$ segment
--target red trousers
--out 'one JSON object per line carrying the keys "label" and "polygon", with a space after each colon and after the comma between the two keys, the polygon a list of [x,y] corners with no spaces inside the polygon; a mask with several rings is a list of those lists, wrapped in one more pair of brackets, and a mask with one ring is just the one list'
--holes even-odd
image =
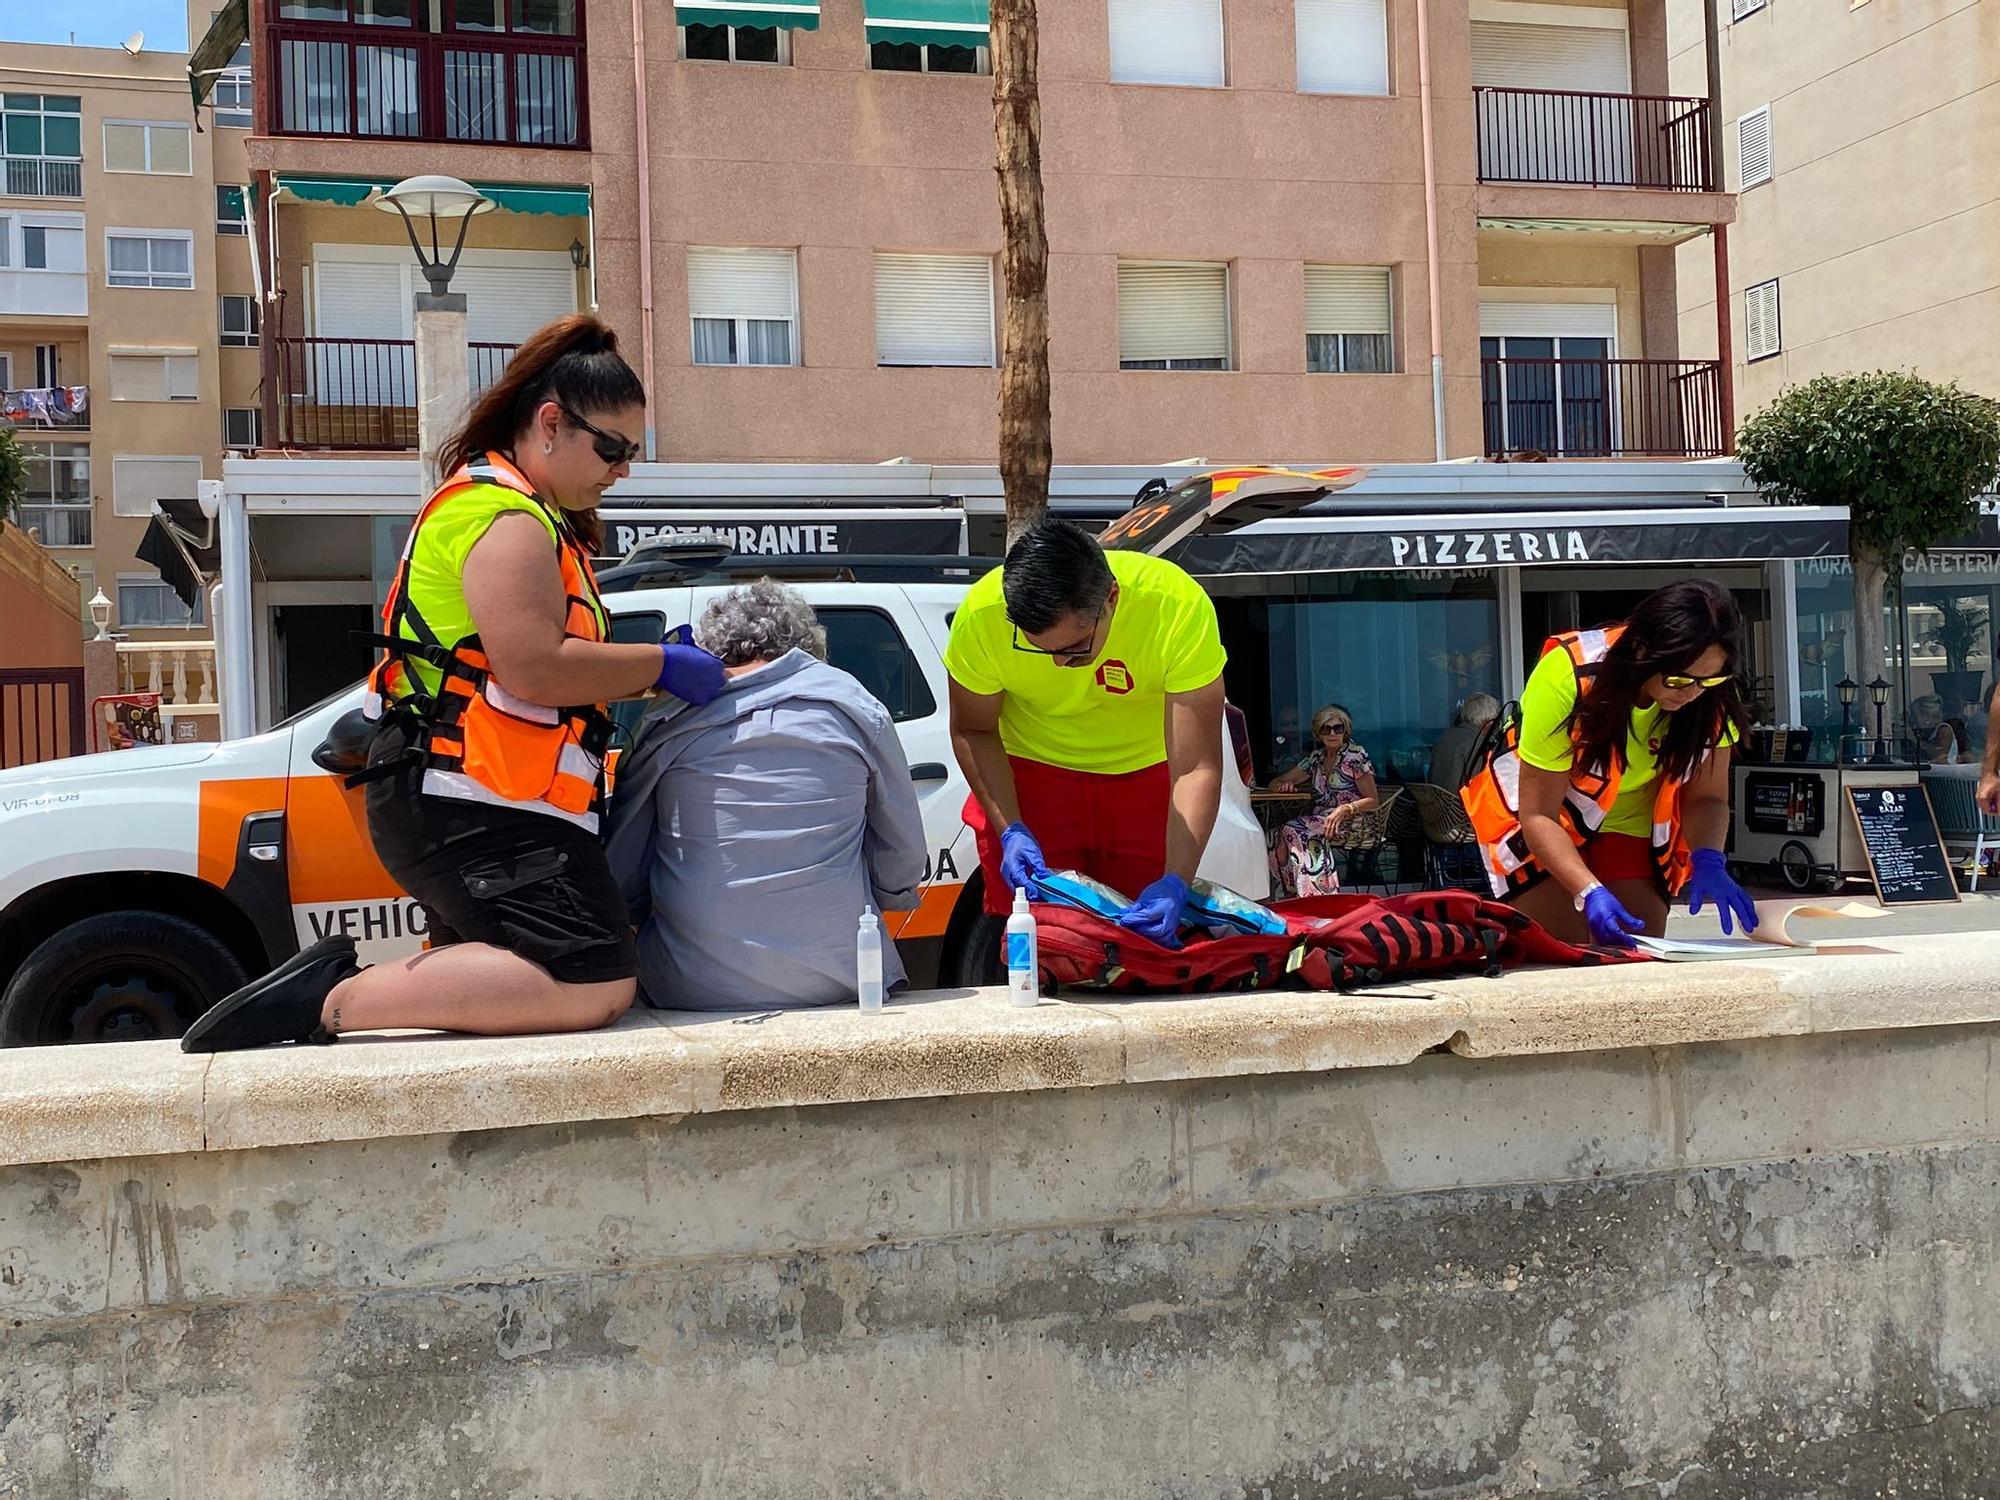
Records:
{"label": "red trousers", "polygon": [[[1165,872],[1165,839],[1171,784],[1165,762],[1139,771],[1112,775],[1074,771],[1010,756],[1022,822],[1036,838],[1051,870],[1076,869],[1134,898]],[[1000,828],[991,828],[976,800],[968,797],[964,817],[975,834],[985,882],[984,910],[1002,916],[1011,909],[1012,895],[1001,874]]]}

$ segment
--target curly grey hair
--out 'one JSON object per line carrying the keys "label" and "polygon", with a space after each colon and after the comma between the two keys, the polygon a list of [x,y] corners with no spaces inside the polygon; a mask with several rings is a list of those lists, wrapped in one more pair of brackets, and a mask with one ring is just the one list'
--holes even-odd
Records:
{"label": "curly grey hair", "polygon": [[720,658],[726,666],[737,667],[781,657],[793,649],[801,649],[823,662],[826,658],[826,634],[810,604],[799,594],[767,577],[730,589],[709,602],[694,630],[695,643]]}

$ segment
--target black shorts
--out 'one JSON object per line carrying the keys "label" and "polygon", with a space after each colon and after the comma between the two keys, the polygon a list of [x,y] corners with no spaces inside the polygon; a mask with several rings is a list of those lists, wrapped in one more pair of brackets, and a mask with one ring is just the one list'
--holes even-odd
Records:
{"label": "black shorts", "polygon": [[[421,768],[413,762],[366,787],[368,826],[376,853],[391,876],[425,909],[432,948],[470,940],[508,949],[542,966],[559,982],[582,984],[636,977],[637,952],[627,910],[598,836],[562,818],[421,793]],[[403,729],[392,720],[378,730],[369,750],[371,766],[402,753],[407,741]]]}

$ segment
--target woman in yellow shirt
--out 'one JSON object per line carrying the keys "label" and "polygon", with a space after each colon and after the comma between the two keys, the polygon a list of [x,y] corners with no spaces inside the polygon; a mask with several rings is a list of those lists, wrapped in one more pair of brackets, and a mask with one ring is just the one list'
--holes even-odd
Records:
{"label": "woman in yellow shirt", "polygon": [[1689,578],[1654,592],[1621,625],[1551,638],[1522,696],[1520,728],[1464,793],[1494,890],[1559,938],[1631,948],[1633,932],[1663,935],[1671,897],[1685,888],[1694,914],[1713,901],[1724,932],[1756,927],[1754,905],[1727,870],[1722,850],[1729,827],[1729,747],[1739,739],[1744,719],[1737,681],[1742,619],[1732,595],[1710,581]]}

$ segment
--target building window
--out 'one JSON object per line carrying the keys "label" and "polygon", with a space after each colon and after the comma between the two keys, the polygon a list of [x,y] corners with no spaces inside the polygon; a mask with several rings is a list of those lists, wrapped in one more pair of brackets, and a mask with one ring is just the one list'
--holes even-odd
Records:
{"label": "building window", "polygon": [[877,253],[875,278],[878,366],[919,366],[988,367],[994,364],[994,293],[992,260],[985,256],[897,254]]}
{"label": "building window", "polygon": [[225,295],[220,298],[220,342],[223,347],[256,347],[259,341],[260,323],[259,311],[255,297],[244,295]]}
{"label": "building window", "polygon": [[1357,95],[1386,95],[1389,91],[1386,0],[1295,0],[1297,83],[1300,92]]}
{"label": "building window", "polygon": [[243,187],[217,184],[216,189],[216,232],[221,235],[247,236],[249,227],[247,215],[247,189]]}
{"label": "building window", "polygon": [[128,121],[107,121],[104,126],[104,169],[108,172],[190,175],[192,171],[192,132],[189,126],[168,122]]}
{"label": "building window", "polygon": [[217,75],[210,92],[210,101],[213,107],[213,123],[220,128],[252,129],[254,125],[252,82],[252,54],[250,44],[246,41],[238,50],[225,71]]}
{"label": "building window", "polygon": [[257,408],[226,408],[224,412],[224,447],[234,449],[255,449],[261,446],[261,410]]}
{"label": "building window", "polygon": [[1777,278],[1745,288],[1745,329],[1746,363],[1774,356],[1782,351],[1779,285]]}
{"label": "building window", "polygon": [[0,268],[14,266],[27,270],[81,273],[84,269],[82,216],[64,216],[64,222],[28,222],[26,216],[18,215],[0,215]]}
{"label": "building window", "polygon": [[14,196],[82,197],[80,96],[6,92],[0,95],[0,176],[0,192]]}
{"label": "building window", "polygon": [[1391,273],[1388,267],[1309,265],[1305,266],[1307,370],[1315,373],[1385,373],[1394,370],[1391,312]]}
{"label": "building window", "polygon": [[1120,367],[1127,370],[1229,370],[1230,328],[1227,264],[1218,262],[1122,261],[1117,265]]}
{"label": "building window", "polygon": [[798,302],[796,253],[790,250],[690,247],[688,254],[693,363],[700,365],[790,365],[798,362],[796,331]]}
{"label": "building window", "polygon": [[192,235],[184,231],[114,231],[107,232],[107,283],[114,287],[138,287],[162,289],[193,289]]}
{"label": "building window", "polygon": [[577,0],[457,0],[454,22],[455,30],[492,33],[510,31],[522,35],[557,36],[575,36]]}
{"label": "building window", "polygon": [[44,545],[52,547],[87,547],[92,545],[92,498],[89,447],[85,444],[63,443],[31,443],[20,445],[26,462],[20,521],[23,528],[38,532]]}
{"label": "building window", "polygon": [[203,465],[199,457],[115,456],[112,461],[113,514],[120,516],[146,518],[151,516],[154,501],[162,499],[194,499],[198,497]]}
{"label": "building window", "polygon": [[155,575],[119,574],[117,580],[117,623],[121,629],[146,628],[178,628],[198,626],[205,624],[205,596],[198,591],[191,609],[169,585]]}
{"label": "building window", "polygon": [[1731,0],[1731,15],[1732,21],[1740,20],[1765,8],[1767,0]]}
{"label": "building window", "polygon": [[184,353],[122,353],[114,351],[108,357],[110,397],[113,401],[155,402],[168,401],[194,401],[199,399],[199,363],[197,354],[191,350]]}
{"label": "building window", "polygon": [[870,48],[870,68],[880,71],[982,75],[991,73],[990,50],[985,47],[886,41],[873,43]]}
{"label": "building window", "polygon": [[1109,0],[1110,77],[1112,82],[1220,88],[1225,84],[1224,50],[1221,0]]}
{"label": "building window", "polygon": [[683,59],[775,64],[789,64],[791,60],[789,31],[782,28],[692,24],[680,27],[680,55]]}
{"label": "building window", "polygon": [[1742,115],[1737,122],[1739,157],[1739,188],[1743,190],[1771,180],[1773,173],[1770,107],[1766,105]]}

